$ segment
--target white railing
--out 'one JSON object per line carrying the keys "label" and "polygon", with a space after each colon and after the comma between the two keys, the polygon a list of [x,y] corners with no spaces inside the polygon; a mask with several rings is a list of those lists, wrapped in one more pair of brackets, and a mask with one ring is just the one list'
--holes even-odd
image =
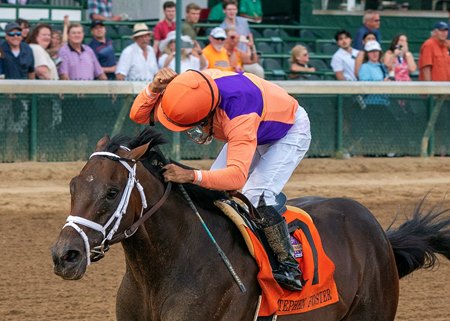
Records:
{"label": "white railing", "polygon": [[[450,94],[450,82],[355,82],[333,81],[273,81],[291,94],[394,94],[417,95],[446,95]],[[142,82],[102,81],[55,81],[33,80],[0,80],[0,94],[4,93],[9,94],[31,94],[36,93],[57,94],[61,93],[72,94],[137,94],[145,87],[146,83]]]}

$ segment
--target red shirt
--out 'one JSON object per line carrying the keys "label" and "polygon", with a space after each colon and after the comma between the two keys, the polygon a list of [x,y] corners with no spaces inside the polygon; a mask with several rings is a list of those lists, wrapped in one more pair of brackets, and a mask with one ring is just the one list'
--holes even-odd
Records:
{"label": "red shirt", "polygon": [[420,50],[419,62],[418,63],[420,71],[419,76],[419,80],[424,80],[423,75],[423,68],[429,66],[431,67],[431,81],[450,81],[450,58],[446,44],[447,43],[440,43],[436,38],[432,37],[425,41]]}
{"label": "red shirt", "polygon": [[169,23],[167,20],[163,20],[159,22],[158,22],[153,31],[154,32],[153,36],[155,40],[160,40],[158,41],[165,39],[167,35],[170,31],[174,31],[176,27],[176,23],[175,22],[171,22],[173,23],[169,25]]}

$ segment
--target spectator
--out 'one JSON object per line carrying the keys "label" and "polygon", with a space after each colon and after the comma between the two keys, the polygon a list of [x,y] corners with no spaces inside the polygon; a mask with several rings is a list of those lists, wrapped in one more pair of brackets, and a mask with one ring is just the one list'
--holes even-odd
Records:
{"label": "spectator", "polygon": [[80,24],[76,23],[77,24],[71,24],[68,28],[68,42],[62,46],[59,52],[59,55],[61,59],[61,63],[58,69],[60,78],[63,80],[93,80],[97,78],[101,80],[106,80],[107,78],[98,61],[93,50],[88,46],[83,44],[84,35],[83,28]]}
{"label": "spectator", "polygon": [[[204,69],[207,65],[207,61],[203,55],[201,50],[193,53],[194,43],[191,38],[187,35],[183,35],[181,38],[181,52],[180,69],[180,73],[190,69],[198,70],[199,71]],[[160,69],[167,67],[172,68],[170,69],[175,70],[175,54],[176,46],[175,42],[176,38],[176,31],[171,31],[164,40],[160,42],[160,47],[159,49],[162,54],[158,60],[158,65]]]}
{"label": "spectator", "polygon": [[121,21],[122,19],[121,17],[117,15],[113,15],[112,10],[112,0],[88,0],[88,13],[91,20],[104,20],[117,21]]}
{"label": "spectator", "polygon": [[19,25],[22,30],[22,37],[24,41],[27,39],[30,29],[30,25],[29,21],[21,18],[17,18],[15,22]]}
{"label": "spectator", "polygon": [[113,47],[113,43],[111,39],[106,38],[106,29],[102,20],[94,20],[91,24],[90,28],[93,38],[88,45],[93,49],[100,64],[108,79],[109,80],[115,80],[116,62],[115,52]]}
{"label": "spectator", "polygon": [[47,50],[50,45],[51,41],[51,27],[46,24],[38,24],[33,30],[30,35],[28,41],[33,52],[34,62],[34,66],[36,78],[46,80],[59,80],[57,68],[53,60],[50,56]]}
{"label": "spectator", "polygon": [[381,34],[379,30],[380,26],[380,14],[376,11],[371,10],[367,10],[364,14],[363,19],[363,25],[358,29],[354,45],[355,49],[362,50],[364,47],[363,39],[365,34],[368,32],[373,32],[376,38],[376,41],[381,42]]}
{"label": "spectator", "polygon": [[389,76],[391,80],[400,81],[411,81],[410,73],[416,71],[417,67],[412,54],[408,49],[408,45],[407,36],[404,34],[400,34],[394,37],[389,48],[385,53],[384,58],[384,63],[388,70]]}
{"label": "spectator", "polygon": [[[356,58],[355,65],[355,77],[358,78],[359,72],[359,70],[363,62],[365,53],[364,50],[360,50]],[[376,41],[376,38],[375,33],[374,33],[370,31],[363,35],[363,42],[364,46],[368,41]]]}
{"label": "spectator", "polygon": [[419,79],[425,81],[450,81],[450,60],[448,52],[448,48],[446,43],[448,36],[448,25],[443,20],[435,24],[430,38],[424,42],[420,49],[419,62]]}
{"label": "spectator", "polygon": [[388,80],[388,76],[386,68],[381,62],[381,58],[382,52],[380,44],[376,41],[368,41],[364,47],[364,60],[359,71],[359,80],[364,81],[383,81]]}
{"label": "spectator", "polygon": [[239,15],[243,17],[252,22],[259,23],[261,23],[263,15],[262,8],[261,0],[240,0],[239,5]]}
{"label": "spectator", "polygon": [[250,44],[248,48],[247,52],[243,52],[238,49],[238,45],[240,41],[240,36],[234,28],[226,29],[227,38],[224,43],[224,47],[227,51],[231,67],[237,72],[243,72],[243,71],[255,74],[256,75],[261,78],[264,78],[264,70],[261,65],[258,64],[259,58],[255,49],[254,44]]}
{"label": "spectator", "polygon": [[[387,70],[385,66],[381,62],[382,51],[380,45],[377,41],[373,40],[367,42],[364,47],[364,58],[363,63],[359,71],[359,77],[358,77],[360,81],[389,81]],[[380,95],[366,95],[361,101],[361,96],[357,96],[357,100],[363,110],[367,105],[382,105],[387,106],[391,103],[386,95]]]}
{"label": "spectator", "polygon": [[224,47],[224,43],[227,37],[226,33],[221,27],[217,27],[212,29],[208,38],[210,43],[203,50],[203,54],[208,62],[208,68],[218,69],[225,71],[233,71],[233,69],[230,65],[229,57],[225,48]]}
{"label": "spectator", "polygon": [[49,54],[55,63],[56,66],[60,66],[61,60],[59,56],[59,51],[64,44],[67,43],[68,26],[70,25],[69,16],[65,14],[64,18],[63,31],[61,32],[60,30],[52,29],[51,40],[50,46],[47,50]]}
{"label": "spectator", "polygon": [[23,42],[22,31],[20,25],[14,22],[9,22],[5,28],[5,41],[0,45],[1,55],[1,63],[5,79],[35,79],[34,62],[33,53],[29,45]]}
{"label": "spectator", "polygon": [[185,14],[186,12],[185,19],[185,20],[182,26],[182,34],[184,35],[188,35],[192,40],[196,41],[197,33],[198,35],[199,28],[194,25],[198,23],[200,16],[201,7],[195,3],[191,3],[186,6]]}
{"label": "spectator", "polygon": [[[227,29],[234,28],[238,34],[247,38],[253,43],[253,35],[251,34],[249,26],[247,21],[245,18],[237,16],[238,10],[238,5],[236,0],[223,0],[223,10],[225,14],[225,20],[221,23],[220,27],[225,30]],[[240,42],[238,47],[240,51],[247,52],[248,47],[248,43]]]}
{"label": "spectator", "polygon": [[136,23],[133,28],[133,34],[132,36],[134,43],[126,47],[122,52],[116,70],[116,77],[118,80],[139,81],[151,81],[158,70],[156,57],[152,47],[150,46],[151,32],[145,23]]}
{"label": "spectator", "polygon": [[166,1],[163,5],[164,15],[164,19],[157,23],[153,31],[153,38],[154,36],[153,45],[153,49],[157,56],[160,54],[158,52],[159,48],[159,42],[167,37],[167,35],[170,31],[174,31],[176,28],[175,16],[176,14],[176,6],[175,2],[171,1]]}
{"label": "spectator", "polygon": [[309,79],[308,75],[301,75],[297,72],[316,72],[315,68],[308,66],[309,58],[309,54],[307,48],[301,45],[297,45],[292,48],[291,52],[290,65],[290,71],[294,73],[289,75],[289,79]]}
{"label": "spectator", "polygon": [[331,66],[335,74],[337,80],[356,81],[357,79],[355,75],[355,61],[359,51],[351,47],[352,41],[351,34],[345,30],[341,30],[335,33],[335,40],[339,48],[333,56],[331,62]]}

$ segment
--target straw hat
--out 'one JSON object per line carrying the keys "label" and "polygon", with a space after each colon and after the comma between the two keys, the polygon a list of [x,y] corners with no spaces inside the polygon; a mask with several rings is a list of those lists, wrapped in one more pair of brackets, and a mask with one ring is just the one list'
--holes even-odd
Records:
{"label": "straw hat", "polygon": [[144,23],[136,23],[133,28],[133,34],[131,37],[133,38],[145,35],[153,33],[149,30],[149,29],[147,25]]}

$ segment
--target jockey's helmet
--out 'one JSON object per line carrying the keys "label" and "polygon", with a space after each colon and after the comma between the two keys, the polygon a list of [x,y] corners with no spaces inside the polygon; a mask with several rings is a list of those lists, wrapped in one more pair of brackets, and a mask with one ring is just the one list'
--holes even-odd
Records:
{"label": "jockey's helmet", "polygon": [[175,77],[167,86],[162,98],[161,103],[157,109],[157,113],[158,121],[168,129],[177,132],[184,131],[207,122],[212,115],[219,102],[219,93],[218,88],[214,81],[209,75],[193,70],[189,70]]}

